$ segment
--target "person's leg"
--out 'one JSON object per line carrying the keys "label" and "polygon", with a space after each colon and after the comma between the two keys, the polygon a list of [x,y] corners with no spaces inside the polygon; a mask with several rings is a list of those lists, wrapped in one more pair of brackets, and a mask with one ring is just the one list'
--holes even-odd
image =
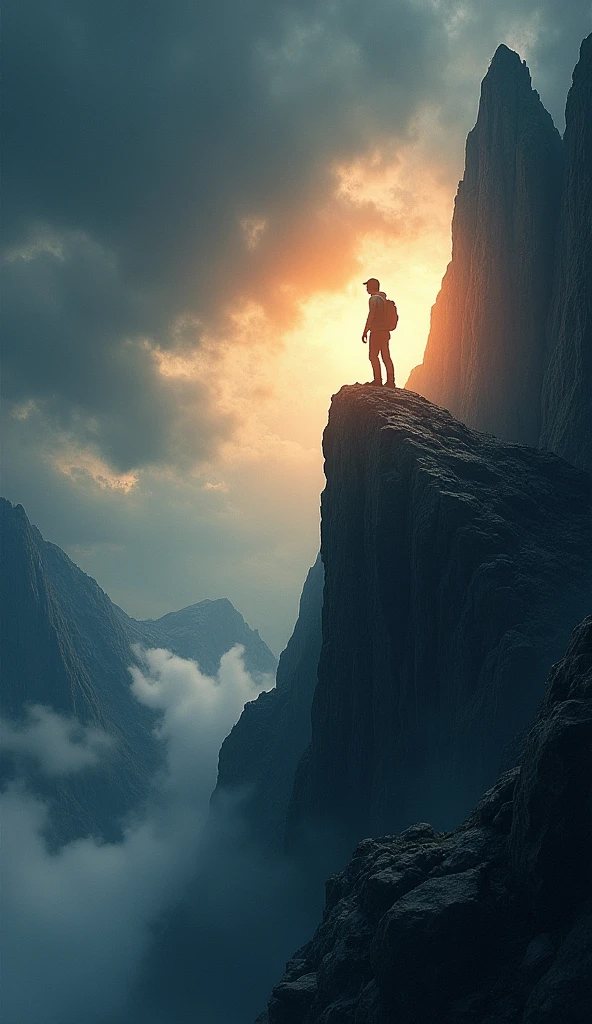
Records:
{"label": "person's leg", "polygon": [[382,339],[377,334],[377,332],[370,332],[369,341],[369,359],[371,363],[373,371],[374,383],[378,384],[382,384],[381,370],[379,356]]}
{"label": "person's leg", "polygon": [[386,370],[386,386],[395,387],[394,366],[390,353],[389,343],[390,337],[390,333],[387,333],[386,339],[382,343],[380,351]]}

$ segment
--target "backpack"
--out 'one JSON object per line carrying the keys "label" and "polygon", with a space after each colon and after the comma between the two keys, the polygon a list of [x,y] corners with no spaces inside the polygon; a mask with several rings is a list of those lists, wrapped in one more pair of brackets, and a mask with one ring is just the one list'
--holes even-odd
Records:
{"label": "backpack", "polygon": [[395,330],[397,326],[399,317],[396,305],[394,301],[390,299],[385,299],[385,316],[388,326],[388,330],[391,331]]}

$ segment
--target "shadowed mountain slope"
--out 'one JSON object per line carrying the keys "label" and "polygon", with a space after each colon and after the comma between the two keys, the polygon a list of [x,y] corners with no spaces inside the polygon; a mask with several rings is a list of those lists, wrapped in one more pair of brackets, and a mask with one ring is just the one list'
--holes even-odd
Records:
{"label": "shadowed mountain slope", "polygon": [[53,798],[55,834],[61,839],[92,833],[116,838],[120,833],[119,819],[146,795],[155,769],[160,765],[161,751],[152,734],[156,715],[133,697],[128,666],[136,661],[130,645],[139,643],[146,647],[163,647],[180,656],[197,660],[204,672],[216,673],[221,656],[237,643],[244,644],[246,665],[256,674],[269,674],[275,669],[275,658],[256,632],[251,630],[228,600],[203,602],[155,621],[137,622],[114,605],[94,580],[79,569],[59,547],[44,540],[38,530],[30,524],[22,507],[0,498],[0,536],[2,563],[0,582],[0,652],[2,671],[2,715],[14,721],[22,721],[26,705],[41,704],[56,712],[76,716],[81,725],[104,729],[114,741],[102,768],[49,781],[28,772],[28,776],[41,792]]}
{"label": "shadowed mountain slope", "polygon": [[451,833],[437,833],[429,824],[417,824],[399,835],[361,842],[345,870],[327,881],[324,917],[312,940],[294,955],[257,1024],[414,1024],[589,1024],[592,1001],[592,807],[589,796],[592,773],[592,617],[588,617],[575,631],[564,659],[553,668],[539,712],[527,739],[521,766],[506,773],[481,800],[466,822]]}
{"label": "shadowed mountain slope", "polygon": [[264,844],[279,850],[283,848],[287,812],[297,764],[310,741],[311,732],[310,713],[321,646],[321,617],[323,593],[323,566],[319,555],[306,580],[301,597],[299,615],[293,634],[279,661],[275,689],[263,693],[254,701],[247,704],[240,719],[224,742],[220,751],[217,787],[213,799],[223,791],[249,789],[242,809],[253,831]]}

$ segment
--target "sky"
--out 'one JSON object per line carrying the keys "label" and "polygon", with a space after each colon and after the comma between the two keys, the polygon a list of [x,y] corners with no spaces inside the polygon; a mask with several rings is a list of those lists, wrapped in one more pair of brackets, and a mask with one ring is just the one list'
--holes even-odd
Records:
{"label": "sky", "polygon": [[151,618],[206,598],[228,597],[278,654],[294,626],[300,589],[319,544],[319,496],[323,483],[320,441],[331,396],[344,383],[368,380],[367,353],[360,340],[368,303],[362,281],[376,275],[399,308],[400,322],[392,344],[398,384],[422,358],[433,303],[450,254],[450,222],[457,182],[462,177],[465,139],[476,118],[480,82],[499,43],[506,43],[526,59],[538,92],[562,132],[565,100],[581,40],[592,28],[591,0],[466,0],[335,0],[297,3],[86,0],[18,0],[4,13],[3,172],[3,399],[2,494],[16,503],[132,616]]}

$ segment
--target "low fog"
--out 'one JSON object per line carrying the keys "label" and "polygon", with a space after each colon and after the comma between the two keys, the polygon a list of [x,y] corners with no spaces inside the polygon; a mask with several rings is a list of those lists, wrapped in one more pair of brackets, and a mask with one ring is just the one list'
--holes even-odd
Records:
{"label": "low fog", "polygon": [[[0,796],[3,825],[3,1019],[6,1024],[177,1024],[244,1024],[261,1010],[286,958],[309,934],[320,906],[303,907],[293,866],[256,848],[241,819],[241,798],[222,799],[211,816],[208,801],[215,784],[218,749],[246,703],[273,680],[255,683],[244,668],[242,647],[236,646],[222,657],[217,678],[206,677],[195,664],[163,650],[137,651],[142,667],[130,669],[132,690],[137,700],[160,713],[156,733],[166,752],[166,769],[153,783],[150,799],[126,822],[123,842],[114,844],[89,836],[50,852],[43,836],[52,816],[52,805],[27,790],[24,780],[12,781]],[[58,797],[60,775],[93,771],[112,749],[111,737],[36,705],[23,725],[2,722],[3,744],[22,758],[35,758],[38,767],[55,780]]]}

